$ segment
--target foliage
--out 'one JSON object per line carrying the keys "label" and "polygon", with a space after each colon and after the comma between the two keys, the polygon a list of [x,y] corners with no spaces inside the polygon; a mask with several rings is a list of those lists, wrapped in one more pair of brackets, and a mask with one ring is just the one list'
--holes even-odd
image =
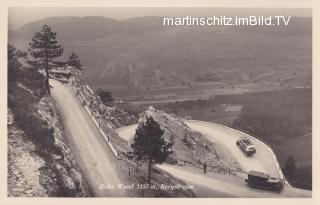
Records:
{"label": "foliage", "polygon": [[14,117],[14,124],[25,133],[22,136],[24,141],[31,141],[35,146],[35,152],[46,161],[46,165],[39,167],[40,171],[50,169],[48,177],[52,178],[58,187],[57,189],[54,187],[48,187],[48,193],[58,196],[75,196],[78,194],[66,186],[58,168],[59,167],[53,166],[57,163],[53,157],[54,155],[63,156],[61,149],[55,144],[54,129],[50,127],[47,121],[38,115],[38,108],[40,100],[46,94],[46,90],[44,86],[45,76],[37,69],[28,67],[24,65],[23,61],[27,61],[25,53],[16,49],[13,45],[8,45],[8,106],[12,112]]}
{"label": "foliage", "polygon": [[[34,69],[22,67],[18,59],[26,60],[26,53],[16,49],[13,45],[8,45],[8,105],[12,110],[18,127],[22,129],[27,137],[37,145],[39,151],[45,153],[48,151],[58,151],[53,144],[53,133],[51,129],[48,129],[48,125],[47,122],[37,118],[34,114],[35,110],[34,106],[44,94],[43,85],[44,76]],[[17,85],[19,84],[23,85],[26,89],[22,89]],[[25,90],[29,89],[29,91]],[[28,92],[31,91],[32,93]]]}
{"label": "foliage", "polygon": [[[15,116],[15,121],[19,127],[20,128],[25,132],[26,137],[30,139],[37,147],[37,150],[42,156],[47,157],[49,153],[60,153],[59,149],[54,145],[53,129],[49,127],[47,122],[38,118],[30,112],[30,107],[24,106],[20,106],[22,107],[15,107]],[[20,100],[24,103],[26,101]]]}
{"label": "foliage", "polygon": [[292,155],[289,155],[287,161],[285,162],[285,166],[283,170],[284,172],[288,178],[289,179],[294,179],[296,172],[296,168],[297,170],[296,166],[295,161]]}
{"label": "foliage", "polygon": [[72,66],[79,70],[82,70],[82,65],[80,61],[80,58],[74,53],[72,53],[69,57],[68,62],[67,60],[67,65]]}
{"label": "foliage", "polygon": [[7,54],[8,54],[7,58],[8,56],[8,61],[16,60],[21,57],[24,58],[27,56],[27,53],[20,50],[17,50],[13,45],[9,44],[8,45],[8,49]]}
{"label": "foliage", "polygon": [[292,139],[302,135],[306,128],[311,127],[312,115],[312,89],[287,89],[289,90],[272,91],[257,93],[251,93],[239,95],[235,95],[217,96],[215,99],[215,103],[235,104],[242,104],[243,106],[241,115],[233,122],[233,126],[238,129],[246,131],[267,142],[281,142],[288,139]]}
{"label": "foliage", "polygon": [[312,190],[312,166],[302,166],[297,169],[295,179],[290,182],[295,186],[299,188],[305,189]]}
{"label": "foliage", "polygon": [[285,175],[287,180],[294,186],[299,188],[311,190],[312,188],[312,166],[304,166],[298,167],[296,166],[294,157],[291,155],[289,155],[284,167],[282,169]]}
{"label": "foliage", "polygon": [[37,97],[42,97],[44,93],[43,84],[45,77],[35,69],[23,67],[19,61],[19,60],[26,61],[27,61],[26,57],[27,53],[16,49],[13,45],[8,45],[8,93],[13,95],[10,96],[12,97],[17,96],[13,89],[18,82],[33,90],[33,94]]}
{"label": "foliage", "polygon": [[113,97],[112,96],[112,92],[106,90],[102,90],[100,87],[97,92],[97,93],[99,96],[101,100],[104,104],[108,104],[114,101]]}
{"label": "foliage", "polygon": [[40,32],[36,32],[33,37],[32,40],[29,44],[30,48],[28,49],[29,53],[34,59],[29,61],[30,65],[38,69],[41,69],[45,71],[46,75],[46,79],[45,86],[48,94],[49,92],[50,94],[49,78],[50,78],[49,74],[49,70],[57,63],[53,60],[61,56],[63,52],[63,49],[61,45],[59,45],[56,39],[56,33],[52,31],[50,26],[44,24]]}
{"label": "foliage", "polygon": [[8,45],[8,55],[7,53],[8,61],[8,82],[16,82],[19,76],[19,67],[21,67],[21,65],[18,61],[19,57],[24,58],[26,57],[26,53],[25,53],[21,51],[16,49],[13,45],[9,44]]}
{"label": "foliage", "polygon": [[161,129],[159,124],[150,116],[146,118],[146,121],[139,126],[136,131],[136,135],[134,137],[134,141],[132,145],[133,151],[134,156],[136,156],[137,160],[148,161],[148,183],[150,183],[151,174],[151,170],[152,164],[157,163],[162,163],[167,160],[167,158],[172,152],[171,148],[173,143],[169,143],[164,140],[163,135],[164,131]]}

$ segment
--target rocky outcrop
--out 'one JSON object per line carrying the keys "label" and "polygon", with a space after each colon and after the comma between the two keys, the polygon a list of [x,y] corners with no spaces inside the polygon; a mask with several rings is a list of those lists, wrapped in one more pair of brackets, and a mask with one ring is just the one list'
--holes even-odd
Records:
{"label": "rocky outcrop", "polygon": [[75,163],[70,149],[66,143],[62,124],[53,102],[50,96],[46,95],[40,98],[34,95],[32,90],[22,83],[17,83],[17,85],[11,88],[15,90],[10,95],[10,106],[12,109],[8,114],[8,196],[35,196],[39,197],[48,196],[81,197],[90,195],[85,182]]}
{"label": "rocky outcrop", "polygon": [[84,182],[83,178],[80,173],[76,168],[75,161],[70,149],[66,143],[62,124],[60,118],[51,98],[49,97],[45,97],[40,100],[38,107],[38,117],[48,123],[48,129],[52,129],[53,133],[54,145],[58,150],[59,152],[51,155],[52,161],[51,167],[55,172],[57,176],[58,183],[61,187],[66,193],[65,194],[72,196],[87,196],[86,192],[84,188]]}
{"label": "rocky outcrop", "polygon": [[76,93],[82,104],[89,110],[90,114],[96,121],[99,125],[99,129],[103,130],[108,140],[110,140],[113,145],[117,151],[121,154],[126,153],[129,149],[128,143],[118,136],[114,129],[123,126],[136,123],[137,121],[134,115],[131,115],[122,110],[115,107],[111,107],[104,105],[98,95],[82,80],[80,72],[74,71],[73,75],[70,80],[72,87]]}
{"label": "rocky outcrop", "polygon": [[137,120],[134,115],[131,115],[115,106],[111,107],[104,104],[101,100],[99,96],[81,79],[81,75],[80,72],[75,71],[71,79],[72,86],[73,86],[77,89],[77,94],[81,97],[83,104],[87,105],[91,110],[100,116],[96,115],[95,117],[99,117],[113,128],[117,128],[119,127],[128,125],[133,124],[137,122]]}
{"label": "rocky outcrop", "polygon": [[166,141],[173,143],[173,153],[171,157],[172,162],[177,163],[183,163],[187,162],[198,166],[202,166],[204,162],[214,171],[218,173],[230,173],[230,169],[222,162],[220,161],[215,148],[215,144],[211,142],[204,136],[199,132],[195,131],[190,128],[180,119],[175,116],[166,113],[160,110],[158,110],[152,107],[148,107],[150,108],[141,114],[140,113],[139,125],[146,119],[146,116],[152,116],[154,120],[158,122],[160,126],[164,131],[164,137]]}
{"label": "rocky outcrop", "polygon": [[8,197],[26,196],[48,196],[50,193],[46,190],[42,184],[49,186],[52,182],[49,177],[49,180],[40,180],[43,179],[40,169],[45,166],[45,162],[40,156],[35,153],[35,146],[32,142],[23,140],[25,139],[24,132],[20,129],[18,129],[14,123],[13,116],[9,108],[8,115],[8,187]]}

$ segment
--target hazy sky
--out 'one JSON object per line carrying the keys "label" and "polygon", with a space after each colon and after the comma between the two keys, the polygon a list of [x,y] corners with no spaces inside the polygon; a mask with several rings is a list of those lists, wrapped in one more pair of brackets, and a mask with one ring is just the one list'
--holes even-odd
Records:
{"label": "hazy sky", "polygon": [[215,8],[114,8],[76,7],[9,7],[9,29],[14,30],[27,23],[48,17],[57,16],[104,16],[120,20],[140,16],[203,16],[224,15],[228,16],[233,15],[280,15],[303,16],[311,16],[311,9],[249,9],[237,8],[233,9]]}

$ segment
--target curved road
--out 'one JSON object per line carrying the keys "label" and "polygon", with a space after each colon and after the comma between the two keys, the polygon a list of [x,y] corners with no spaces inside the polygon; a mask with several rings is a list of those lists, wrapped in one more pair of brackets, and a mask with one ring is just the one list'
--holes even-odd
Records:
{"label": "curved road", "polygon": [[[311,192],[304,190],[292,188],[285,186],[281,194],[263,190],[249,188],[242,178],[231,176],[219,175],[209,176],[209,174],[205,175],[201,172],[196,172],[188,170],[183,167],[165,164],[156,166],[163,170],[184,181],[185,183],[194,185],[195,187],[194,191],[198,197],[311,197]],[[257,147],[257,153],[252,157],[246,157],[236,145],[236,140],[240,137],[245,135],[248,137],[253,138],[252,137],[233,129],[221,126],[216,124],[198,121],[186,121],[185,123],[191,128],[200,132],[205,135],[208,139],[216,144],[216,148],[220,147],[219,152],[220,150],[219,157],[223,156],[225,162],[235,163],[241,167],[244,171],[255,170],[263,171],[272,175],[272,176],[279,177],[279,173],[275,162],[270,151],[265,146],[263,143],[256,141],[252,141]],[[128,141],[134,136],[135,130],[138,124],[117,128],[116,130],[120,137]]]}
{"label": "curved road", "polygon": [[[234,129],[222,126],[217,124],[199,121],[184,121],[190,128],[198,131],[205,135],[209,140],[215,144],[220,147],[222,146],[224,150],[231,154],[235,161],[240,167],[243,171],[247,172],[251,170],[261,171],[275,177],[280,177],[279,171],[277,167],[277,163],[274,159],[271,153],[262,142],[257,141],[254,137],[238,131]],[[257,151],[253,156],[247,157],[236,145],[236,141],[242,137],[246,137],[250,139],[252,143],[256,146]],[[219,153],[219,148],[217,151],[219,156],[221,155],[222,159],[228,163],[230,163],[230,158],[223,153]]]}
{"label": "curved road", "polygon": [[[116,188],[117,184],[122,183],[117,173],[116,166],[116,160],[100,134],[100,133],[83,107],[70,85],[65,86],[54,81],[49,82],[53,86],[52,95],[56,102],[63,119],[68,139],[77,162],[96,196],[123,197],[130,196],[130,194]],[[311,197],[311,192],[286,187],[280,195],[262,190],[252,189],[248,188],[242,180],[238,178],[234,178],[230,181],[230,177],[216,175],[212,177],[191,171],[186,170],[182,167],[163,164],[158,167],[187,183],[195,185],[195,193],[201,197],[275,197]],[[267,164],[273,161],[261,152],[262,155],[255,155],[258,157],[248,159],[250,162],[243,160],[247,158],[242,154],[232,151],[235,147],[234,143],[238,133],[234,133],[226,128],[216,127],[216,125],[209,125],[203,122],[186,122],[189,126],[205,134],[210,140],[214,140],[217,144],[217,138],[221,139],[226,148],[230,147],[230,153],[236,154],[235,158],[239,161],[239,163],[244,169],[248,170],[252,168],[266,170],[271,172],[274,171],[274,166]],[[134,134],[136,125],[116,129],[120,136],[128,141]],[[102,189],[98,188],[103,184],[106,188],[109,185],[114,185],[115,189]],[[256,162],[258,158],[265,156],[261,163]]]}
{"label": "curved road", "polygon": [[[192,129],[196,130],[200,132],[204,135],[212,142],[216,144],[216,148],[219,156],[223,161],[232,167],[238,167],[242,170],[247,172],[251,170],[261,171],[269,174],[275,177],[280,177],[276,164],[270,152],[262,143],[252,140],[253,144],[257,147],[257,153],[250,157],[248,157],[242,153],[242,152],[236,145],[236,140],[245,135],[238,131],[233,129],[221,126],[216,124],[198,121],[185,121],[186,124]],[[116,129],[118,135],[127,141],[134,135],[137,124]],[[247,136],[251,138],[251,136]]]}
{"label": "curved road", "polygon": [[270,198],[299,197],[303,198],[307,197],[311,197],[311,192],[309,191],[287,187],[284,188],[280,194],[270,191],[259,189],[250,188],[244,181],[243,179],[238,177],[218,174],[212,175],[209,173],[205,175],[201,171],[197,173],[182,169],[183,167],[171,165],[163,164],[156,167],[158,167],[174,176],[179,179],[183,181],[187,184],[195,186],[193,190],[197,197],[230,197],[253,198]]}

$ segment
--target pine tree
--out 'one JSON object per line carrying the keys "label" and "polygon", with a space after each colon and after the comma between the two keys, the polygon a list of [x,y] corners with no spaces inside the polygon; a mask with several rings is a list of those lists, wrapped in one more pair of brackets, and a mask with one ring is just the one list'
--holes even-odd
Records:
{"label": "pine tree", "polygon": [[287,161],[285,163],[284,171],[287,177],[292,180],[295,177],[297,168],[296,167],[295,161],[292,155],[289,155]]}
{"label": "pine tree", "polygon": [[74,53],[73,53],[69,56],[69,60],[67,62],[68,65],[71,66],[72,66],[79,70],[82,70],[82,65],[80,61],[80,58]]}
{"label": "pine tree", "polygon": [[164,131],[161,129],[159,124],[150,116],[146,118],[146,121],[139,126],[136,131],[136,136],[135,134],[133,145],[132,143],[133,153],[137,159],[148,162],[148,182],[150,185],[151,173],[151,169],[153,164],[158,163],[163,163],[172,152],[171,148],[173,143],[169,143],[164,140],[163,135]]}
{"label": "pine tree", "polygon": [[29,44],[30,48],[28,50],[30,54],[34,59],[32,62],[30,59],[29,63],[33,66],[39,69],[45,70],[46,77],[45,84],[45,90],[46,88],[48,94],[50,94],[49,77],[50,79],[49,72],[49,71],[57,62],[54,61],[55,58],[57,58],[62,55],[63,51],[63,49],[61,45],[59,45],[56,39],[56,33],[52,31],[50,26],[44,24],[40,32],[36,32],[33,37],[31,42]]}

